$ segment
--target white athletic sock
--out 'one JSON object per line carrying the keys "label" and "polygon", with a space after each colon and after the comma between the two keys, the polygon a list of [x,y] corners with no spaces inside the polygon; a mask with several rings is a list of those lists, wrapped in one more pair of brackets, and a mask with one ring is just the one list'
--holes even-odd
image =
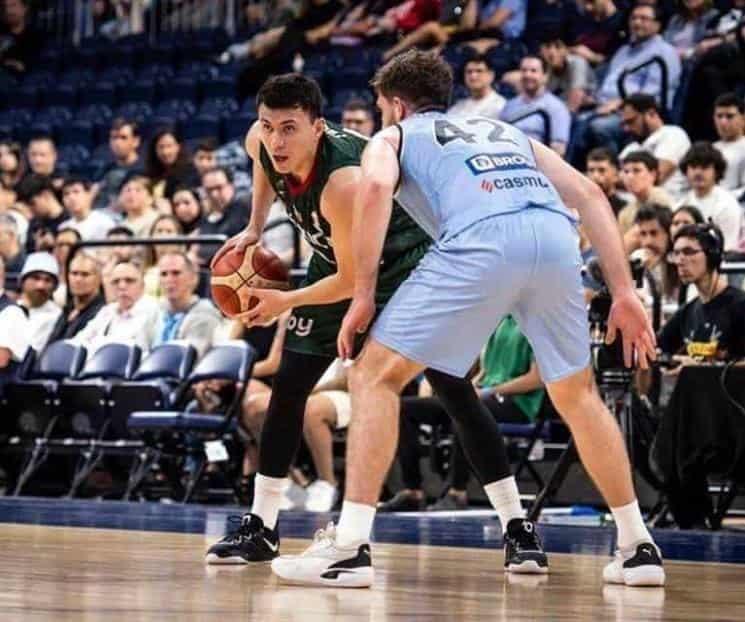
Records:
{"label": "white athletic sock", "polygon": [[255,485],[253,506],[251,512],[261,518],[265,526],[270,529],[274,529],[276,526],[281,499],[281,495],[286,484],[286,478],[278,478],[265,476],[261,474],[257,474],[255,478]]}
{"label": "white athletic sock", "polygon": [[510,520],[514,518],[524,518],[525,514],[520,501],[517,485],[514,476],[510,476],[485,485],[484,489],[492,505],[498,514],[501,527],[503,532],[506,531],[507,525]]}
{"label": "white athletic sock", "polygon": [[343,548],[357,544],[361,542],[369,542],[375,516],[376,512],[376,507],[347,501],[343,501],[342,510],[336,530],[336,539],[337,545]]}
{"label": "white athletic sock", "polygon": [[647,528],[644,522],[637,499],[626,505],[610,509],[615,521],[617,530],[618,548],[622,551],[627,550],[631,547],[641,542],[653,542],[652,537]]}

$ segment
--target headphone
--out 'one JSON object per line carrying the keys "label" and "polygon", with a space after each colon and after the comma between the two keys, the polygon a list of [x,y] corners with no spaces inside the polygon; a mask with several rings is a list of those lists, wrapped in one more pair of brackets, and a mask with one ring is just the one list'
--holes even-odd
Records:
{"label": "headphone", "polygon": [[706,256],[707,264],[707,269],[710,271],[718,270],[722,262],[724,253],[724,238],[720,228],[710,221],[708,222],[695,225],[696,230],[695,232],[696,238],[700,244]]}

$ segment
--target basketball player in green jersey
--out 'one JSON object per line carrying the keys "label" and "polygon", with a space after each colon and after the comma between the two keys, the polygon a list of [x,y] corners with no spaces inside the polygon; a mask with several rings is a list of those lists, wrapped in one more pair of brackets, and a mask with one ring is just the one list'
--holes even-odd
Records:
{"label": "basketball player in green jersey", "polygon": [[[249,227],[230,241],[238,250],[259,242],[271,204],[277,196],[286,204],[289,214],[313,250],[305,282],[295,291],[252,290],[261,302],[245,315],[249,323],[262,323],[292,308],[280,369],[274,379],[272,395],[260,439],[259,464],[252,512],[244,515],[238,528],[208,549],[205,561],[214,564],[242,564],[269,561],[279,554],[277,519],[283,485],[302,436],[303,416],[308,395],[336,356],[336,337],[353,292],[352,206],[361,181],[360,158],[368,139],[326,123],[321,116],[321,91],[314,81],[297,73],[271,77],[262,87],[257,97],[259,119],[246,136],[246,150],[253,160],[253,193]],[[515,480],[510,474],[504,443],[495,421],[482,405],[470,381],[430,370],[424,373],[449,414],[464,450],[496,511],[505,532],[505,570],[516,572],[546,573],[549,565],[533,525],[524,519]],[[380,311],[425,253],[431,241],[400,207],[395,207],[386,236],[377,286],[376,303]]]}

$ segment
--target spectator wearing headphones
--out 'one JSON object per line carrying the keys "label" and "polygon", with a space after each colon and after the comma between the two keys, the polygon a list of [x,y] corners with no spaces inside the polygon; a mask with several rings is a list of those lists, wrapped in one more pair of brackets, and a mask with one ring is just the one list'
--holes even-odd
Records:
{"label": "spectator wearing headphones", "polygon": [[681,162],[680,169],[687,177],[692,188],[679,205],[690,205],[698,208],[706,220],[709,220],[719,227],[724,237],[724,251],[738,250],[742,224],[742,210],[732,193],[719,186],[726,168],[726,162],[721,152],[707,142],[703,141],[694,144]]}

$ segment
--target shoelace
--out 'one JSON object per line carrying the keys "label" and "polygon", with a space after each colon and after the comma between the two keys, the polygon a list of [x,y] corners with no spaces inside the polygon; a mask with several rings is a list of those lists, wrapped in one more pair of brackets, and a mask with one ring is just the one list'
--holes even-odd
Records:
{"label": "shoelace", "polygon": [[312,543],[301,555],[304,556],[315,553],[320,550],[331,546],[335,546],[336,540],[336,534],[334,522],[329,522],[325,528],[319,529],[315,532]]}
{"label": "shoelace", "polygon": [[234,527],[223,539],[227,542],[241,543],[244,540],[252,540],[257,532],[248,531],[248,520],[244,521],[244,516],[238,515],[230,515],[228,518],[228,523]]}

